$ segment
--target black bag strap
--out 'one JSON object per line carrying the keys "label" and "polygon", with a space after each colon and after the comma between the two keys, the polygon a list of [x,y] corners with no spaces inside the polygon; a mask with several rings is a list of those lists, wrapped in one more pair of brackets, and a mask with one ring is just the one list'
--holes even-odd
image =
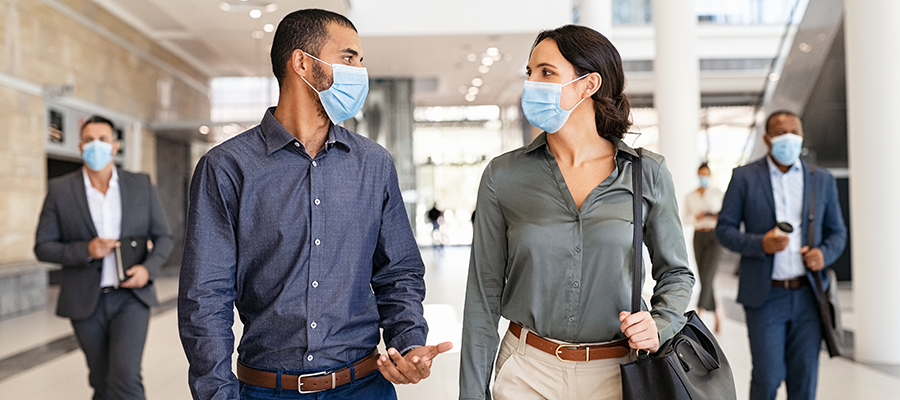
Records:
{"label": "black bag strap", "polygon": [[633,238],[633,266],[632,270],[633,274],[632,299],[632,314],[641,311],[641,294],[642,273],[643,269],[642,264],[642,240],[643,234],[642,211],[642,148],[636,148],[637,155],[632,164],[633,205],[633,225],[634,229]]}
{"label": "black bag strap", "polygon": [[807,245],[811,248],[815,248],[815,224],[814,226],[816,209],[816,185],[815,168],[811,165],[809,165],[811,186],[810,196],[810,200],[808,208],[808,219],[807,224],[808,232]]}

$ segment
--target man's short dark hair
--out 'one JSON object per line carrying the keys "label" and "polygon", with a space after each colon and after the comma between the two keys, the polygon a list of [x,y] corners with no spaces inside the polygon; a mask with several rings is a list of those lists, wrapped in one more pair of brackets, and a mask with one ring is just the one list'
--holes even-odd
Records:
{"label": "man's short dark hair", "polygon": [[703,162],[698,168],[698,171],[705,168],[708,169],[710,169],[708,164],[707,162]]}
{"label": "man's short dark hair", "polygon": [[88,124],[95,123],[100,123],[109,125],[113,132],[114,140],[116,133],[116,129],[114,123],[110,120],[101,116],[97,115],[93,115],[86,119],[83,123],[80,130],[80,136],[82,135],[85,128]]}
{"label": "man's short dark hair", "polygon": [[766,121],[765,127],[765,131],[768,135],[769,130],[771,121],[775,118],[781,116],[787,116],[796,118],[800,119],[794,112],[786,110],[779,110],[770,114]]}
{"label": "man's short dark hair", "polygon": [[321,50],[328,38],[328,25],[335,24],[357,30],[351,21],[342,15],[330,11],[319,9],[303,9],[288,14],[279,24],[274,36],[271,52],[271,61],[274,74],[281,88],[286,72],[286,66],[294,51],[299,49],[319,58]]}

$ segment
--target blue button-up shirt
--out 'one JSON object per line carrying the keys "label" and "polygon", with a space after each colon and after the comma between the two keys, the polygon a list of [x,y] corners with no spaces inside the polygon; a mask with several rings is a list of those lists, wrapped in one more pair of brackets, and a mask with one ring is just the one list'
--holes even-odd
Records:
{"label": "blue button-up shirt", "polygon": [[331,127],[325,148],[312,159],[301,143],[274,118],[274,108],[267,110],[261,124],[210,150],[197,164],[191,185],[190,206],[178,301],[180,337],[190,364],[189,379],[194,398],[238,398],[238,383],[231,370],[233,348],[233,306],[238,310],[244,329],[238,349],[240,363],[259,369],[291,371],[327,370],[365,356],[377,346],[381,326],[386,344],[402,352],[425,344],[427,326],[423,316],[424,268],[400,194],[395,167],[388,152],[373,141],[337,126]]}
{"label": "blue button-up shirt", "polygon": [[785,174],[777,167],[770,157],[766,157],[769,169],[775,207],[776,220],[780,222],[789,222],[793,228],[787,248],[774,254],[774,259],[772,279],[781,280],[786,280],[804,276],[806,270],[800,251],[803,242],[801,225],[803,216],[803,198],[804,188],[802,164],[799,160],[792,165]]}

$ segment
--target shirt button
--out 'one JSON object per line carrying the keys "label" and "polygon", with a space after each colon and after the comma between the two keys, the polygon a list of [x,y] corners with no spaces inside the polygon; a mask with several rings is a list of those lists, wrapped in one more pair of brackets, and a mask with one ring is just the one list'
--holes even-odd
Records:
{"label": "shirt button", "polygon": [[313,167],[317,166],[317,162],[315,161],[313,161],[312,164]]}
{"label": "shirt button", "polygon": [[575,221],[578,222],[580,220],[580,216],[576,215],[575,217]]}
{"label": "shirt button", "polygon": [[294,142],[295,147],[299,147],[298,148],[300,147],[300,143],[298,142]]}
{"label": "shirt button", "polygon": [[313,288],[317,288],[318,287],[318,283],[319,282],[316,281],[312,282],[312,286]]}
{"label": "shirt button", "polygon": [[580,246],[576,246],[574,249],[576,253],[581,251],[581,247]]}
{"label": "shirt button", "polygon": [[308,355],[307,360],[307,361],[311,361],[313,360],[313,356],[312,355]]}
{"label": "shirt button", "polygon": [[576,319],[574,316],[570,316],[569,318],[568,316],[568,320],[570,323],[574,323]]}
{"label": "shirt button", "polygon": [[579,283],[578,281],[574,281],[572,286],[574,287],[572,288],[577,288],[579,287]]}
{"label": "shirt button", "polygon": [[311,326],[312,329],[315,329],[317,327],[317,323],[316,322],[312,322],[310,326]]}
{"label": "shirt button", "polygon": [[319,199],[315,199],[314,202],[315,205],[319,205],[320,204],[320,200]]}
{"label": "shirt button", "polygon": [[319,239],[316,239],[314,243],[315,243],[316,246],[320,245],[320,243],[321,243]]}

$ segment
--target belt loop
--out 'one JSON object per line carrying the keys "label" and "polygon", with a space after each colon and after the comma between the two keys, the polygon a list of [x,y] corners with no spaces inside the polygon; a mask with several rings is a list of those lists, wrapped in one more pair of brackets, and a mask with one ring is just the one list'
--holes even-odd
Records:
{"label": "belt loop", "polygon": [[349,385],[350,387],[354,387],[356,383],[355,368],[355,367],[354,363],[350,363],[349,367],[350,377],[350,381]]}
{"label": "belt loop", "polygon": [[275,387],[276,396],[281,396],[282,394],[282,371],[277,369],[276,374],[276,389]]}
{"label": "belt loop", "polygon": [[520,325],[521,329],[520,335],[518,339],[518,342],[516,350],[519,355],[524,355],[527,347],[526,341],[529,333],[531,333],[529,329],[525,327]]}

